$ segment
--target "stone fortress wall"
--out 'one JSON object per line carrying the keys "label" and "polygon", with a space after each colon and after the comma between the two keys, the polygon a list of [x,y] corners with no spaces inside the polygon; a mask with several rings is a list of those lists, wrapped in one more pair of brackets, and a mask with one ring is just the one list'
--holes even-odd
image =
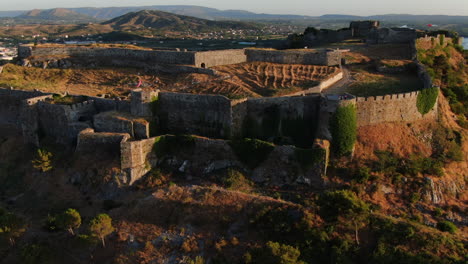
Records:
{"label": "stone fortress wall", "polygon": [[[435,120],[437,117],[437,103],[429,113],[422,115],[417,108],[417,100],[420,90],[408,93],[390,94],[382,96],[358,97],[356,99],[358,126],[363,126],[377,124],[387,122],[411,122],[421,120]],[[431,78],[422,64],[418,63],[417,65],[419,77],[423,83],[423,89],[430,88],[433,86]]]}
{"label": "stone fortress wall", "polygon": [[[130,101],[123,101],[89,97],[83,102],[72,105],[51,104],[52,95],[36,92],[26,92],[0,88],[0,122],[15,125],[22,130],[26,141],[39,146],[40,136],[48,136],[63,144],[76,147],[77,152],[85,152],[102,148],[111,150],[120,149],[121,166],[127,173],[130,183],[144,175],[155,163],[152,151],[155,139],[151,134],[191,134],[221,139],[212,143],[221,148],[227,144],[225,140],[238,137],[252,137],[270,141],[280,139],[283,143],[296,145],[295,138],[304,138],[309,140],[318,137],[329,140],[328,121],[338,105],[353,103],[357,109],[358,126],[364,126],[387,122],[411,122],[419,120],[434,120],[438,117],[436,105],[428,114],[421,115],[416,106],[419,91],[410,93],[371,97],[335,96],[315,94],[303,94],[272,98],[252,98],[237,100],[231,100],[223,96],[211,95],[181,94],[166,92],[134,90]],[[250,50],[246,52],[246,60],[258,60],[269,57],[262,51]],[[432,87],[431,79],[422,65],[418,65],[419,77],[424,81],[424,88]],[[272,59],[289,63],[292,55],[283,56],[281,52],[272,55]],[[215,57],[211,62],[203,54],[200,58],[207,65],[227,62]],[[278,153],[291,152],[278,145]],[[210,139],[202,140],[201,146],[209,145]],[[299,53],[297,58],[304,59]]]}
{"label": "stone fortress wall", "polygon": [[341,64],[341,51],[325,51],[327,52],[317,51],[288,50],[286,51],[275,50],[259,49],[246,49],[247,61],[252,62],[257,61],[262,62],[266,62],[286,64],[295,64],[316,65],[320,65],[335,66]]}
{"label": "stone fortress wall", "polygon": [[231,116],[232,111],[231,107],[231,103],[229,99],[223,96],[217,95],[197,95],[177,93],[160,92],[156,101],[158,125],[159,129],[164,133],[187,134],[192,134],[217,138],[230,138],[230,129],[232,121]]}
{"label": "stone fortress wall", "polygon": [[437,45],[441,45],[441,47],[445,47],[450,44],[453,44],[462,45],[463,41],[462,37],[458,39],[458,42],[453,38],[438,34],[439,35],[433,36],[427,36],[421,37],[416,39],[416,45],[420,45],[424,48],[433,48],[437,46]]}
{"label": "stone fortress wall", "polygon": [[232,49],[230,50],[220,50],[197,52],[194,53],[195,57],[195,64],[194,66],[202,68],[207,68],[216,66],[221,65],[225,65],[243,63],[248,61],[247,58],[245,49]]}
{"label": "stone fortress wall", "polygon": [[67,68],[75,66],[103,66],[134,67],[145,68],[151,70],[165,71],[177,73],[180,72],[193,72],[208,73],[202,69],[216,66],[259,61],[279,63],[298,64],[306,64],[332,66],[339,65],[341,60],[341,53],[336,51],[319,51],[313,52],[268,50],[254,49],[222,50],[206,51],[197,52],[191,51],[163,51],[136,49],[97,47],[89,46],[77,46],[55,45],[44,46],[20,45],[18,48],[18,57],[22,60],[22,64],[26,66],[33,66],[59,68]]}

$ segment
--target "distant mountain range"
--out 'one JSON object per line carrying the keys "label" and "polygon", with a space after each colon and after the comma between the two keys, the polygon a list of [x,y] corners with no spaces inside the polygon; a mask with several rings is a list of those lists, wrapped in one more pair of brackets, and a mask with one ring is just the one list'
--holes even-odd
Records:
{"label": "distant mountain range", "polygon": [[253,29],[258,28],[252,23],[233,21],[216,21],[203,19],[190,16],[179,15],[162,11],[150,10],[143,10],[136,12],[131,12],[126,14],[102,23],[104,25],[110,25],[113,29],[122,31],[135,30],[143,28],[151,28],[155,29],[175,32],[188,31],[188,30],[198,32],[209,31],[213,31],[217,29]]}
{"label": "distant mountain range", "polygon": [[143,10],[155,10],[173,13],[178,15],[189,16],[214,21],[220,21],[224,20],[235,21],[252,21],[293,25],[303,27],[312,26],[322,28],[337,28],[346,27],[351,20],[380,20],[383,26],[406,26],[424,29],[428,23],[439,25],[435,28],[455,30],[459,32],[463,35],[468,35],[468,16],[424,15],[396,14],[391,14],[367,16],[361,16],[337,14],[328,14],[317,17],[311,16],[276,14],[262,14],[241,10],[222,10],[200,6],[186,5],[155,5],[151,6],[120,7],[92,8],[93,7],[76,8],[59,8],[55,9],[23,11],[19,10],[13,11],[0,11],[0,24],[22,24],[38,23],[43,24],[47,23],[56,24],[70,24],[105,21]]}
{"label": "distant mountain range", "polygon": [[[213,8],[209,8],[200,6],[182,5],[157,5],[153,6],[123,7],[92,8],[94,7],[74,8],[66,8],[69,10],[100,20],[108,20],[131,12],[135,12],[143,10],[156,10],[168,12],[181,15],[191,16],[211,20],[233,20],[280,19],[301,19],[314,18],[310,16],[273,14],[259,14],[242,10],[221,10]],[[22,11],[0,11],[0,17],[19,17],[31,11],[24,10]]]}
{"label": "distant mountain range", "polygon": [[204,19],[213,20],[254,20],[266,21],[283,20],[301,24],[311,24],[310,21],[336,21],[365,20],[370,19],[390,22],[409,23],[455,24],[468,24],[468,16],[421,15],[397,14],[392,14],[368,16],[360,16],[337,14],[329,14],[317,17],[312,16],[273,14],[261,14],[243,10],[222,10],[200,6],[186,5],[154,5],[152,6],[120,7],[92,8],[94,7],[74,8],[60,8],[44,10],[20,11],[0,11],[0,17],[11,17],[20,20],[34,21],[38,22],[45,21],[53,21],[94,22],[98,20],[103,21],[115,18],[131,12],[137,12],[143,10],[156,10],[168,12],[180,15],[191,16]]}
{"label": "distant mountain range", "polygon": [[[106,20],[121,16],[130,12],[135,12],[143,10],[156,10],[211,20],[302,20],[307,19],[336,20],[376,19],[383,20],[389,20],[422,21],[420,20],[434,21],[438,23],[445,21],[458,21],[461,23],[468,23],[468,16],[423,15],[395,14],[391,14],[367,16],[360,16],[337,14],[329,14],[321,16],[312,16],[256,13],[243,10],[222,10],[200,6],[186,5],[155,5],[151,6],[121,7],[115,7],[95,8],[91,7],[75,8],[61,8],[45,10],[41,10],[41,18],[47,18],[48,14],[51,14],[50,18],[54,18],[54,13],[64,13],[66,9],[76,13],[71,13],[72,17],[77,17],[83,19],[88,19],[93,18],[99,20]],[[17,17],[22,18],[26,17],[30,18],[31,13],[38,13],[39,10],[18,10],[14,11],[0,11],[0,17]],[[80,14],[85,16],[77,16]]]}
{"label": "distant mountain range", "polygon": [[91,21],[96,20],[92,17],[81,13],[79,13],[69,9],[59,8],[54,9],[50,9],[44,10],[35,9],[15,17],[15,18],[19,19],[34,20],[42,20],[73,21]]}

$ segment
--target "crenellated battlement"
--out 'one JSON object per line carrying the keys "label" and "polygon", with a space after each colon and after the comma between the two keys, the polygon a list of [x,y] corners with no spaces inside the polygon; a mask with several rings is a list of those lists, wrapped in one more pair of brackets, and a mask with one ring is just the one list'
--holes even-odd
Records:
{"label": "crenellated battlement", "polygon": [[356,98],[356,102],[371,101],[380,101],[399,100],[403,100],[405,99],[417,97],[419,95],[420,91],[413,91],[415,92],[403,93],[391,94],[380,96],[357,97]]}

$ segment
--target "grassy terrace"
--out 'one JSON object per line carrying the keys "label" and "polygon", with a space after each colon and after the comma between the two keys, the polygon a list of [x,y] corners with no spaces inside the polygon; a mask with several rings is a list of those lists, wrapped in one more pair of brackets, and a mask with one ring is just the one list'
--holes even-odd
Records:
{"label": "grassy terrace", "polygon": [[398,93],[405,93],[418,90],[423,88],[423,84],[416,74],[401,73],[397,74],[384,74],[358,70],[354,70],[350,73],[355,81],[350,85],[347,92],[357,96],[374,96]]}
{"label": "grassy terrace", "polygon": [[416,73],[407,72],[395,74],[384,73],[380,73],[370,69],[369,67],[358,65],[360,66],[353,66],[350,70],[353,82],[345,91],[357,96],[377,96],[398,93],[404,93],[418,90],[423,88],[423,84]]}

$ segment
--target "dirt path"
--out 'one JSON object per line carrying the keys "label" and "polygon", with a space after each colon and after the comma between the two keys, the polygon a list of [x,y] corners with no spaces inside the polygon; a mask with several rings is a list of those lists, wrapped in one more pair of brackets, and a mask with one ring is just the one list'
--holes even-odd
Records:
{"label": "dirt path", "polygon": [[343,78],[331,86],[326,89],[322,91],[322,93],[329,94],[344,94],[352,81],[351,76],[349,70],[346,66],[342,66],[341,69],[343,73]]}

